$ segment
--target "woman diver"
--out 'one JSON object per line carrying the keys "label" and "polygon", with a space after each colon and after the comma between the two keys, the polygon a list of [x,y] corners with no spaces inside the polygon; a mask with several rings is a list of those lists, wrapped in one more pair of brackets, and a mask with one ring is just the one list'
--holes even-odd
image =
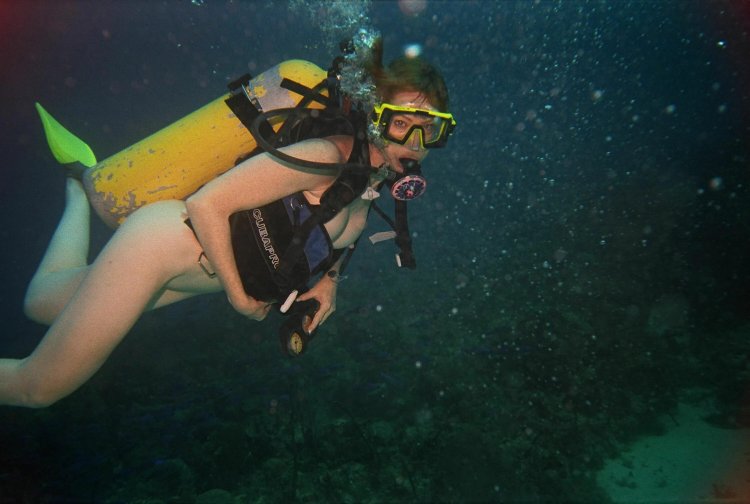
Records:
{"label": "woman diver", "polygon": [[[285,300],[249,295],[247,272],[237,264],[238,235],[228,224],[232,217],[300,193],[306,205],[314,208],[341,173],[302,170],[266,152],[250,158],[208,183],[185,201],[169,200],[149,204],[132,213],[116,231],[92,264],[88,264],[90,206],[80,180],[67,178],[65,210],[45,254],[28,287],[23,309],[29,318],[51,326],[30,356],[22,359],[0,359],[0,404],[43,408],[73,392],[95,373],[143,312],[198,295],[224,290],[233,308],[250,319],[264,320],[273,303]],[[455,122],[448,112],[448,93],[441,74],[423,60],[401,58],[384,68],[378,64],[370,69],[379,101],[370,117],[381,138],[366,144],[371,169],[367,181],[368,188],[379,188],[387,171],[402,177],[409,163],[420,163],[430,148],[443,146]],[[371,201],[357,196],[322,224],[333,248],[341,251],[355,242],[364,229]],[[278,150],[297,159],[344,166],[357,140],[345,134],[301,141]],[[335,311],[339,269],[345,256],[331,254],[318,270],[324,274],[295,301],[316,300],[319,306],[309,327],[310,333]],[[262,225],[254,211],[255,224]]]}

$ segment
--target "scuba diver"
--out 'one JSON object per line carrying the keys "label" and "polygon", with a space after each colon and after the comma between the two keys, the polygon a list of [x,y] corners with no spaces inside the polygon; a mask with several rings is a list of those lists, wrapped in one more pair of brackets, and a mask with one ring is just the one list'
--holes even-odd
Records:
{"label": "scuba diver", "polygon": [[[384,68],[380,47],[366,68],[375,86],[374,107],[364,110],[345,96],[338,96],[330,78],[324,87],[298,91],[312,100],[327,101],[327,109],[287,111],[289,128],[278,128],[273,111],[264,112],[256,105],[247,122],[258,143],[258,150],[184,199],[169,199],[145,204],[128,215],[93,262],[87,265],[91,200],[82,183],[80,171],[71,170],[67,180],[65,209],[45,254],[28,287],[23,309],[29,318],[51,326],[34,351],[24,359],[0,359],[0,404],[43,408],[72,393],[96,372],[143,312],[202,294],[224,291],[234,310],[251,319],[263,320],[274,306],[290,313],[303,306],[304,328],[287,330],[306,338],[335,311],[338,283],[351,251],[364,229],[374,199],[385,185],[396,200],[396,219],[390,220],[400,249],[399,266],[415,267],[405,220],[405,202],[423,192],[426,184],[419,167],[430,149],[444,146],[456,122],[448,111],[448,91],[438,69],[418,58],[399,58]],[[344,114],[352,131],[331,124]],[[284,350],[293,354],[302,352],[292,340]],[[326,114],[334,118],[319,127]]]}

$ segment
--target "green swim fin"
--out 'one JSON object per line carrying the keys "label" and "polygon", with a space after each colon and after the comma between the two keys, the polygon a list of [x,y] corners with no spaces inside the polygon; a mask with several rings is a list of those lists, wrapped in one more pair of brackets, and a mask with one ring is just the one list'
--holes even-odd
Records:
{"label": "green swim fin", "polygon": [[93,167],[97,162],[94,153],[87,144],[67,130],[55,119],[36,101],[35,105],[41,119],[49,146],[56,160],[62,164],[66,164],[79,162],[87,167]]}

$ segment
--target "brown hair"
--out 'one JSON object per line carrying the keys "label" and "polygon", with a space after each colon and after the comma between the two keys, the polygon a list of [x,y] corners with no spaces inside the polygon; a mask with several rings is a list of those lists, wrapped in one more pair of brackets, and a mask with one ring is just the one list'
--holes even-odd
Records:
{"label": "brown hair", "polygon": [[437,68],[428,62],[418,57],[401,57],[391,62],[385,69],[382,64],[382,41],[378,40],[373,48],[373,54],[369,70],[372,75],[380,98],[384,101],[389,101],[397,93],[401,91],[415,91],[420,93],[435,107],[440,111],[447,112],[449,105],[449,94],[443,76]]}

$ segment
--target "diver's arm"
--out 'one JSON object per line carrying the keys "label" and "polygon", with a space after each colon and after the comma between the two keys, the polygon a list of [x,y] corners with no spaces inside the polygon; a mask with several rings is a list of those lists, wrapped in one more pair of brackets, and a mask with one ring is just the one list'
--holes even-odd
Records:
{"label": "diver's arm", "polygon": [[[224,288],[231,303],[236,310],[252,318],[263,319],[269,310],[265,303],[259,303],[245,293],[234,258],[229,227],[229,216],[239,211],[258,207],[300,191],[327,188],[336,177],[316,173],[307,173],[283,165],[267,154],[261,154],[245,161],[221,176],[208,183],[186,201],[187,212],[199,241]],[[340,162],[339,150],[327,140],[310,140],[282,149],[292,156],[324,162]]]}

